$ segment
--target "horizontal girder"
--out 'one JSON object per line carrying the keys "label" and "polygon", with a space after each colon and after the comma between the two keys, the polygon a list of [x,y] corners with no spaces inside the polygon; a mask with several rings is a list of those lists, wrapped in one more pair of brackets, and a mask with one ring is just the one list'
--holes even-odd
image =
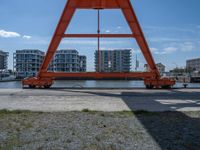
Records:
{"label": "horizontal girder", "polygon": [[76,8],[83,9],[118,9],[119,7],[119,6],[116,0],[73,0],[74,6],[76,6]]}
{"label": "horizontal girder", "polygon": [[41,73],[40,77],[44,78],[59,77],[77,78],[98,78],[96,79],[101,78],[112,78],[110,79],[115,78],[151,78],[156,76],[157,75],[151,72],[126,72],[128,73],[124,72],[114,72],[110,73],[109,71],[109,73],[103,72],[90,72],[74,73],[58,72],[44,72],[42,73]]}
{"label": "horizontal girder", "polygon": [[66,38],[99,38],[97,37],[104,38],[133,38],[136,36],[133,34],[64,34],[63,37]]}

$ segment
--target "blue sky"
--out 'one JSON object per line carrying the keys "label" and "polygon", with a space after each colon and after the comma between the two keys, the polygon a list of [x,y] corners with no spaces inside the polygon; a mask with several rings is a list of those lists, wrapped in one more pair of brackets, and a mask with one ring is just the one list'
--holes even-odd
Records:
{"label": "blue sky", "polygon": [[[166,65],[167,70],[168,70],[177,66],[181,67],[185,66],[185,62],[187,59],[200,57],[200,0],[166,0],[168,1],[160,0],[131,0],[132,3],[151,49],[156,62],[161,62]],[[12,68],[12,54],[17,49],[23,49],[27,48],[32,49],[39,49],[45,51],[47,50],[52,34],[53,34],[61,13],[66,2],[66,0],[41,0],[0,0],[0,49],[10,53],[9,62],[9,68]],[[75,15],[68,29],[67,33],[96,33],[97,24],[96,11],[94,10],[78,10]],[[101,13],[101,33],[129,33],[130,31],[120,10],[103,10]],[[97,39],[64,39],[59,48],[76,48],[80,54],[86,55],[88,58],[88,70],[90,71],[94,69],[94,51],[96,48]],[[137,55],[140,61],[140,70],[142,70],[145,62],[134,39],[101,39],[101,49],[128,48],[133,48],[133,64],[132,68],[134,68],[135,57]]]}

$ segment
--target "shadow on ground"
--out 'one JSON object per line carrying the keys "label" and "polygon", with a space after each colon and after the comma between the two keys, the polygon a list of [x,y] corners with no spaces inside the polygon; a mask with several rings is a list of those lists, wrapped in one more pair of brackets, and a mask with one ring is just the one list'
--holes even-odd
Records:
{"label": "shadow on ground", "polygon": [[[76,90],[78,91],[70,90],[61,90],[63,91],[85,93],[101,96],[108,97],[120,97],[133,112],[134,110],[140,106],[135,106],[135,104],[139,105],[141,100],[141,110],[145,110],[145,107],[142,107],[144,102],[144,97],[146,98],[145,100],[146,104],[149,101],[152,106],[147,106],[152,108],[152,112],[155,108],[159,108],[159,111],[163,111],[166,109],[169,111],[154,114],[153,112],[145,114],[150,117],[147,117],[142,114],[138,113],[135,114],[138,119],[149,134],[157,143],[161,149],[166,150],[170,150],[174,149],[179,150],[200,150],[200,118],[199,113],[191,116],[189,112],[187,113],[175,111],[180,109],[187,107],[187,108],[200,107],[200,92],[192,92],[188,93],[182,92],[175,90],[171,90],[166,93],[161,92],[153,93],[127,92],[123,92],[119,94],[114,94],[103,91],[101,92],[89,91]],[[169,102],[175,99],[178,101]],[[152,115],[156,115],[153,118]]]}

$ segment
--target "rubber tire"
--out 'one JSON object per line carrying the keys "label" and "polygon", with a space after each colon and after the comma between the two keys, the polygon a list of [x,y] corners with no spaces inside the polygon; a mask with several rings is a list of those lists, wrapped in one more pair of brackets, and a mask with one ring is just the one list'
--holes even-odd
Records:
{"label": "rubber tire", "polygon": [[50,85],[44,85],[45,90],[46,89],[48,89],[52,86]]}
{"label": "rubber tire", "polygon": [[161,87],[163,89],[171,89],[171,86],[170,85],[166,85]]}
{"label": "rubber tire", "polygon": [[154,86],[152,85],[146,85],[146,89],[153,89]]}
{"label": "rubber tire", "polygon": [[33,89],[37,87],[34,85],[29,85],[29,88]]}

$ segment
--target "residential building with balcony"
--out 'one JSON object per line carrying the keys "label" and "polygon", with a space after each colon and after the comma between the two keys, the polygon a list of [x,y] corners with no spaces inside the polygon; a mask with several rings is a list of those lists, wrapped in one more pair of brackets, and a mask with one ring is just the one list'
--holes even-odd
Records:
{"label": "residential building with balcony", "polygon": [[87,59],[86,56],[80,56],[77,50],[65,49],[63,50],[58,50],[54,56],[54,57],[49,68],[49,70],[57,72],[86,72],[86,67],[87,67],[86,63]]}
{"label": "residential building with balcony", "polygon": [[[161,76],[163,76],[165,72],[165,67],[166,69],[165,65],[164,65],[161,63],[157,63],[156,66]],[[148,64],[146,64],[144,65],[145,71],[150,71],[150,68]]]}
{"label": "residential building with balcony", "polygon": [[157,63],[156,65],[159,72],[160,72],[160,73],[162,77],[165,72],[165,67],[166,69],[165,65],[164,65],[161,63]]}
{"label": "residential building with balcony", "polygon": [[[96,71],[105,72],[130,72],[131,68],[131,58],[132,54],[131,53],[131,49],[117,49],[113,50],[100,50],[100,56],[98,51],[95,51],[95,69]],[[99,59],[100,57],[100,62],[99,63]]]}
{"label": "residential building with balcony", "polygon": [[7,70],[8,68],[8,59],[9,53],[7,52],[3,52],[5,51],[0,50],[0,70]]}
{"label": "residential building with balcony", "polygon": [[13,55],[14,65],[13,63],[14,69],[14,70],[16,73],[17,78],[22,78],[36,76],[39,70],[44,58],[45,53],[39,50],[29,49],[25,49],[23,50],[16,50],[16,51]]}
{"label": "residential building with balcony", "polygon": [[82,55],[79,55],[79,72],[86,72],[87,68],[86,70],[87,66],[86,63],[87,65],[87,57]]}
{"label": "residential building with balcony", "polygon": [[191,72],[196,72],[194,71],[199,72],[200,72],[200,58],[195,58],[197,59],[191,59],[186,61],[186,66],[187,70],[189,70]]}
{"label": "residential building with balcony", "polygon": [[[16,50],[16,53],[14,53],[14,69],[16,72],[18,78],[23,78],[27,77],[36,76],[44,59],[45,53],[39,50],[34,50],[29,49],[25,50]],[[49,71],[60,72],[86,72],[86,66],[87,68],[86,61],[86,56],[80,56],[77,50],[58,50],[55,54],[49,66]]]}

